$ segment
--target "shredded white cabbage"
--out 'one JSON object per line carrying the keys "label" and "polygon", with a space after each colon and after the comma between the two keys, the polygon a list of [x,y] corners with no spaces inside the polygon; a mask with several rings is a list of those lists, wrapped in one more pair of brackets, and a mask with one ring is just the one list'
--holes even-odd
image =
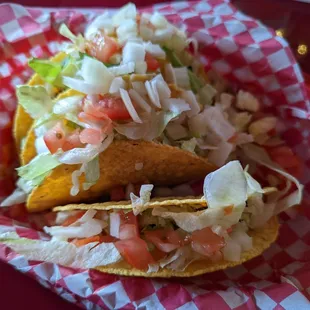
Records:
{"label": "shredded white cabbage", "polygon": [[239,161],[231,161],[224,166],[217,170],[207,175],[205,179],[203,188],[204,192],[204,196],[207,201],[209,209],[220,208],[226,206],[232,206],[244,208],[247,197],[247,182],[244,173],[243,169]]}
{"label": "shredded white cabbage", "polygon": [[76,111],[77,109],[81,107],[83,96],[70,96],[72,97],[67,97],[60,100],[55,103],[53,107],[53,113],[56,114],[64,114]]}
{"label": "shredded white cabbage", "polygon": [[123,101],[126,107],[126,108],[134,122],[138,123],[142,123],[142,121],[137,112],[131,100],[127,91],[123,89],[120,89],[120,94]]}
{"label": "shredded white cabbage", "polygon": [[283,211],[284,211],[293,206],[301,203],[303,190],[303,185],[294,177],[285,171],[278,165],[271,160],[266,151],[262,148],[253,144],[245,144],[242,148],[246,156],[255,162],[272,170],[278,173],[283,176],[288,180],[292,182],[297,186],[297,190],[285,197],[278,201],[273,212],[273,215],[276,215]]}

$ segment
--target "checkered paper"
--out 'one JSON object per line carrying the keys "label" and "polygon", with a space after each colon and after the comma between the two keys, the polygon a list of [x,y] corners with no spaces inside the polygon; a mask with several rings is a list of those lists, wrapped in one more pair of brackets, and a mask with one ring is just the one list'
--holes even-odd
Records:
{"label": "checkered paper", "polygon": [[[309,104],[306,87],[300,70],[286,42],[260,23],[238,11],[226,0],[211,0],[195,2],[180,2],[169,4],[162,4],[143,9],[150,12],[157,10],[179,27],[185,27],[188,33],[197,39],[200,45],[199,54],[207,69],[212,68],[233,83],[253,92],[259,97],[268,111],[284,117],[286,128],[283,136],[305,162],[303,183],[306,189],[305,203],[299,209],[281,216],[282,224],[278,241],[260,256],[237,267],[189,279],[145,279],[103,274],[94,270],[79,270],[45,262],[29,261],[0,243],[0,259],[31,277],[63,298],[85,309],[258,309],[310,309],[309,297],[310,293],[310,144]],[[14,90],[16,85],[26,82],[31,73],[26,64],[29,57],[47,57],[62,49],[62,39],[57,33],[57,27],[64,21],[75,31],[83,31],[86,23],[94,18],[102,10],[56,10],[32,9],[13,4],[2,4],[0,10],[0,199],[9,194],[14,187],[14,178],[13,167],[17,165],[12,136],[12,119],[16,105]],[[42,221],[42,215],[26,215],[20,211],[23,206],[15,206],[9,209],[2,209],[0,213],[0,232],[12,231],[23,237],[34,239],[47,239],[46,235],[38,230]],[[299,119],[293,119],[291,115],[298,115]]]}

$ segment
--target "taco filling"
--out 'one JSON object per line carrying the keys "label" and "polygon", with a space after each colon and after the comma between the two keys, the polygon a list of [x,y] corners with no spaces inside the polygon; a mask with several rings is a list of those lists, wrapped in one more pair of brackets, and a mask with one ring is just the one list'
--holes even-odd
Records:
{"label": "taco filling", "polygon": [[[152,185],[142,185],[140,189],[140,197],[130,193],[131,202],[125,204],[112,202],[106,203],[71,205],[55,208],[56,216],[43,230],[53,238],[49,241],[32,241],[24,239],[26,243],[8,238],[4,242],[17,251],[31,259],[45,260],[81,268],[97,268],[106,272],[125,274],[160,276],[176,275],[183,276],[192,274],[183,272],[190,270],[195,274],[202,273],[232,266],[260,254],[264,250],[276,239],[279,225],[274,217],[284,209],[284,199],[292,200],[292,193],[281,199],[277,189],[269,187],[263,189],[238,161],[232,161],[205,177],[203,188],[204,197],[200,200],[200,204],[184,204],[178,206],[151,200]],[[67,250],[60,256],[60,249]],[[124,270],[131,270],[127,274]]]}

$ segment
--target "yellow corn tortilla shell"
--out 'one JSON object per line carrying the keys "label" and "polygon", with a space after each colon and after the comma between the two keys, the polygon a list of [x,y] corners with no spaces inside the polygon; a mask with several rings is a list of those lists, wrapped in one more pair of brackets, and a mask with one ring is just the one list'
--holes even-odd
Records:
{"label": "yellow corn tortilla shell", "polygon": [[[25,165],[29,163],[37,154],[35,146],[36,135],[35,134],[34,128],[31,126],[26,136],[24,145],[21,150],[20,157],[20,159],[21,165]],[[55,102],[62,99],[73,96],[83,95],[85,95],[77,91],[70,89],[60,93],[55,99]]]}
{"label": "yellow corn tortilla shell", "polygon": [[[100,171],[100,177],[96,184],[86,191],[80,190],[79,194],[75,196],[70,196],[70,190],[72,186],[71,173],[80,168],[80,165],[63,165],[56,167],[44,181],[29,194],[26,206],[29,212],[36,212],[62,205],[92,201],[106,193],[111,189],[120,185],[124,186],[130,183],[137,184],[144,184],[148,183],[165,186],[181,184],[193,180],[204,178],[206,174],[216,169],[214,165],[208,162],[206,158],[199,157],[191,153],[172,146],[143,141],[115,140],[107,149],[99,155]],[[135,168],[135,163],[143,163],[143,168],[137,172]],[[80,179],[80,184],[84,183],[84,174]]]}
{"label": "yellow corn tortilla shell", "polygon": [[[33,122],[33,120],[31,117],[25,110],[22,106],[18,104],[17,107],[15,114],[14,121],[13,134],[15,139],[15,143],[18,151],[20,149],[21,143],[24,137],[25,137]],[[31,86],[40,85],[44,85],[45,83],[40,77],[38,74],[34,74],[27,84],[27,85]],[[66,56],[67,55],[63,52],[58,53],[58,54],[51,58],[51,61],[57,62],[61,62]]]}
{"label": "yellow corn tortilla shell", "polygon": [[[152,198],[149,203],[144,205],[149,208],[170,206],[174,206],[183,207],[190,206],[196,209],[205,208],[207,205],[206,201],[203,196],[202,198],[198,198],[194,196],[189,196],[185,197],[170,197]],[[117,201],[119,202],[108,201],[108,202],[88,204],[71,204],[57,207],[53,208],[53,212],[62,211],[73,211],[77,209],[80,210],[87,210],[91,209],[100,210],[123,209],[132,209],[131,201]]]}
{"label": "yellow corn tortilla shell", "polygon": [[[235,262],[221,261],[215,263],[207,260],[194,262],[187,267],[185,271],[175,271],[165,268],[161,269],[157,272],[149,273],[134,268],[124,261],[107,266],[96,267],[96,269],[102,272],[121,275],[130,276],[157,277],[169,278],[170,277],[188,277],[195,276],[220,270],[239,265],[261,254],[277,239],[279,229],[279,225],[276,215],[267,222],[263,227],[253,230],[249,230],[248,233],[253,239],[253,248],[250,250],[242,253],[240,261]],[[168,198],[156,198],[151,200],[149,207],[177,206],[186,205],[194,208],[198,208],[205,205],[205,201],[203,198],[199,199],[191,197],[170,197]],[[52,210],[56,212],[61,211],[86,210],[91,209],[101,210],[122,209],[130,209],[130,203],[126,202],[111,202],[107,203],[98,203],[89,205],[85,204],[73,205],[69,205],[61,207],[57,207]],[[199,201],[201,204],[199,207]]]}

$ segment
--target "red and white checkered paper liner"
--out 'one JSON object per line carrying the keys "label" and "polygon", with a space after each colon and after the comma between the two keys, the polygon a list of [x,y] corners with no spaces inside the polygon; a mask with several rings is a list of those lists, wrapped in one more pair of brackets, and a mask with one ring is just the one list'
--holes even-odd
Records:
{"label": "red and white checkered paper liner", "polygon": [[[94,270],[79,270],[45,262],[29,261],[0,243],[0,259],[36,280],[65,299],[87,309],[239,309],[310,309],[309,297],[310,293],[310,203],[309,197],[310,189],[310,121],[290,118],[290,113],[284,113],[286,129],[283,136],[305,162],[303,182],[306,186],[306,199],[299,212],[290,217],[286,215],[281,217],[282,224],[279,239],[262,255],[240,266],[189,279],[152,279],[125,277],[103,274]],[[298,110],[299,115],[304,118],[309,118],[309,103],[305,84],[300,70],[286,41],[257,21],[239,12],[226,0],[211,0],[195,2],[182,2],[156,5],[144,10],[149,11],[158,10],[177,26],[185,26],[188,32],[198,40],[201,45],[200,52],[207,69],[211,67],[231,81],[259,95],[267,110],[279,114],[285,105]],[[56,30],[60,23],[65,22],[75,31],[82,31],[85,23],[91,20],[101,10],[50,10],[26,8],[15,4],[2,4],[0,10],[0,198],[7,196],[14,187],[14,177],[13,168],[16,163],[12,134],[12,119],[16,105],[14,87],[27,81],[31,73],[26,65],[29,56],[48,57],[61,49],[62,38],[58,35]],[[2,209],[0,216],[0,232],[13,231],[24,237],[35,239],[47,239],[44,234],[34,229],[35,225],[40,219],[40,215],[32,215],[25,218],[19,218],[19,222],[13,219],[17,207],[9,211]]]}

